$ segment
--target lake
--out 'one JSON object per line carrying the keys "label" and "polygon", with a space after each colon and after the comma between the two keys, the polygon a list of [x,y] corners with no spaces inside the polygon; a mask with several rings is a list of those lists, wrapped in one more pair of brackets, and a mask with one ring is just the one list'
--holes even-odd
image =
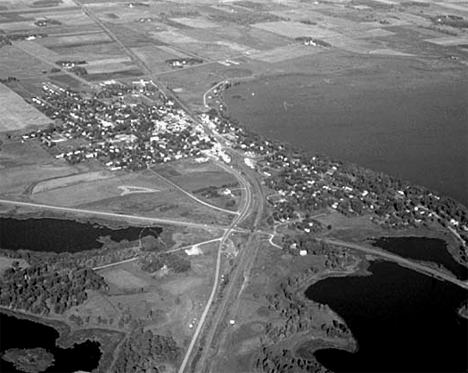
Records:
{"label": "lake", "polygon": [[465,372],[468,368],[468,321],[458,315],[457,309],[468,296],[466,291],[449,283],[432,278],[389,262],[373,262],[369,268],[371,276],[358,276],[327,278],[309,287],[305,293],[308,298],[320,303],[327,304],[344,319],[357,341],[360,349],[355,353],[334,349],[318,350],[315,355],[319,362],[332,371],[340,372]]}
{"label": "lake", "polygon": [[0,218],[0,248],[4,249],[15,250],[21,249],[46,252],[76,252],[84,250],[95,249],[99,248],[103,245],[96,240],[100,237],[109,236],[114,241],[119,242],[125,239],[129,241],[137,240],[142,232],[146,235],[151,235],[158,237],[163,229],[156,227],[147,228],[137,227],[132,227],[117,229],[112,229],[95,224],[86,223],[82,223],[70,220],[52,219],[48,218],[38,219],[27,219],[23,220],[11,218]]}
{"label": "lake", "polygon": [[[101,355],[98,342],[87,341],[77,345],[69,349],[63,349],[55,346],[55,340],[59,337],[59,333],[51,327],[41,324],[7,315],[0,313],[0,323],[1,327],[0,342],[0,352],[2,353],[9,349],[13,348],[28,349],[38,347],[45,349],[54,355],[55,361],[54,365],[48,368],[45,372],[69,373],[81,370],[90,372],[98,366]],[[14,368],[13,364],[0,359],[0,372],[15,373],[19,371]]]}
{"label": "lake", "polygon": [[425,79],[407,81],[400,79],[379,81],[371,76],[359,76],[353,79],[333,76],[328,79],[311,75],[290,75],[258,79],[235,86],[225,92],[225,100],[231,115],[244,125],[264,136],[281,140],[310,151],[314,154],[323,154],[395,176],[442,193],[468,205],[468,84],[466,79],[431,79],[432,75]]}
{"label": "lake", "polygon": [[464,281],[468,279],[468,268],[455,261],[451,254],[448,252],[446,244],[443,240],[432,238],[410,237],[385,237],[373,241],[372,244],[385,250],[406,258],[419,260],[420,261],[429,261],[441,265],[450,271],[459,279]]}

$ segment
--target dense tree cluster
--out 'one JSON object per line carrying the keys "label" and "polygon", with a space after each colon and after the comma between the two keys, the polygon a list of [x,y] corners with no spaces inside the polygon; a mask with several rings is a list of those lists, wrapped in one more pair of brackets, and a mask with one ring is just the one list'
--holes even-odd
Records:
{"label": "dense tree cluster", "polygon": [[351,255],[349,250],[343,247],[332,245],[322,241],[317,240],[312,234],[302,234],[298,235],[285,235],[283,238],[283,250],[293,255],[298,255],[300,250],[306,250],[308,254],[317,255],[325,255],[325,265],[327,269],[331,269],[337,271],[346,269],[345,267],[355,262],[356,259]]}
{"label": "dense tree cluster", "polygon": [[26,268],[20,268],[15,262],[13,266],[6,270],[0,280],[0,304],[5,307],[10,307],[15,309],[19,309],[41,315],[47,315],[52,311],[58,314],[62,314],[68,309],[84,302],[87,298],[87,290],[101,290],[106,289],[107,285],[102,277],[98,275],[92,270],[88,268],[61,268],[45,263],[32,265]]}
{"label": "dense tree cluster", "polygon": [[191,269],[191,265],[190,261],[177,254],[171,253],[151,253],[141,258],[140,261],[141,269],[147,272],[154,272],[159,270],[166,266],[170,270],[174,271],[176,273],[181,273],[189,271]]}
{"label": "dense tree cluster", "polygon": [[435,24],[439,24],[456,28],[468,28],[468,20],[467,20],[460,16],[454,15],[439,15],[431,19]]}
{"label": "dense tree cluster", "polygon": [[263,347],[260,352],[256,357],[254,361],[254,367],[264,372],[271,373],[299,373],[303,372],[320,373],[330,372],[315,360],[310,360],[295,356],[295,355],[291,350],[282,348],[278,350],[272,347]]}
{"label": "dense tree cluster", "polygon": [[158,367],[165,363],[173,364],[181,357],[181,350],[177,345],[172,336],[166,336],[155,334],[150,330],[145,331],[142,327],[138,327],[132,333],[128,339],[123,344],[120,348],[118,357],[114,367],[114,373],[157,373],[161,371]]}

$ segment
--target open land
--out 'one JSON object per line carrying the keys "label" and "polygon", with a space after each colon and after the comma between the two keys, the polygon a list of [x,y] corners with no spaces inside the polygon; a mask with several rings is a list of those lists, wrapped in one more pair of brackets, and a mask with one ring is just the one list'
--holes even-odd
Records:
{"label": "open land", "polygon": [[[316,360],[312,352],[329,347],[355,351],[357,345],[345,321],[326,306],[305,299],[304,291],[311,284],[329,276],[366,275],[367,257],[385,258],[464,288],[468,285],[436,267],[389,254],[369,245],[368,238],[414,236],[444,239],[449,252],[460,264],[467,264],[468,216],[465,206],[430,191],[346,163],[300,154],[286,145],[259,137],[231,119],[222,97],[226,89],[247,80],[280,76],[313,76],[318,89],[337,77],[351,90],[354,84],[398,85],[396,77],[417,83],[431,78],[466,79],[468,60],[468,6],[459,1],[346,1],[335,2],[193,1],[0,1],[0,204],[2,216],[21,218],[53,217],[102,224],[115,228],[136,225],[142,227],[141,239],[120,244],[106,241],[102,249],[73,254],[29,253],[0,250],[1,310],[53,325],[61,332],[61,346],[92,338],[102,342],[105,353],[96,371],[124,373],[135,367],[135,371],[200,372],[285,372],[326,371]],[[158,238],[146,234],[155,224],[163,229]],[[61,286],[50,285],[60,276]]]}

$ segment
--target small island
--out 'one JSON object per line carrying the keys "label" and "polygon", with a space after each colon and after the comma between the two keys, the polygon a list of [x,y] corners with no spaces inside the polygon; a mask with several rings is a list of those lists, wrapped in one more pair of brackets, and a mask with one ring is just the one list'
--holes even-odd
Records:
{"label": "small island", "polygon": [[40,348],[36,348],[32,349],[9,349],[2,355],[2,359],[11,363],[15,366],[15,368],[24,372],[31,373],[37,373],[42,372],[52,366],[55,360],[53,355],[44,349]]}

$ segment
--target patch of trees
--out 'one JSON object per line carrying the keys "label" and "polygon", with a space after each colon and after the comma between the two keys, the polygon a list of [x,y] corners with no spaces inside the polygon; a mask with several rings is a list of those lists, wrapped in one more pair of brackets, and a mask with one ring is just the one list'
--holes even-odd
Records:
{"label": "patch of trees", "polygon": [[164,372],[157,367],[165,363],[175,364],[181,356],[181,350],[175,341],[172,336],[167,336],[155,334],[150,330],[144,330],[143,327],[139,327],[132,332],[130,336],[122,345],[119,351],[119,355],[113,368],[114,373],[157,373]]}
{"label": "patch of trees", "polygon": [[295,40],[296,42],[301,43],[307,45],[316,45],[324,47],[329,47],[332,45],[328,43],[328,42],[308,36],[304,36],[300,37],[296,37]]}
{"label": "patch of trees", "polygon": [[53,355],[46,350],[41,348],[34,348],[32,349],[10,349],[5,352],[1,357],[2,359],[11,363],[19,370],[25,372],[41,372],[46,370],[53,365],[55,360]]}
{"label": "patch of trees", "polygon": [[264,372],[273,373],[299,373],[303,372],[322,373],[330,372],[315,360],[311,360],[298,357],[289,349],[276,349],[273,347],[263,347],[254,360],[254,368],[259,369]]}
{"label": "patch of trees", "polygon": [[33,23],[37,26],[40,27],[45,27],[50,25],[54,25],[57,26],[62,24],[60,21],[53,19],[48,18],[48,19],[39,20]]}
{"label": "patch of trees", "polygon": [[58,60],[54,63],[57,65],[63,67],[70,67],[72,66],[85,64],[88,63],[84,60]]}
{"label": "patch of trees", "polygon": [[182,257],[181,255],[173,253],[152,253],[145,256],[140,259],[140,266],[143,271],[150,272],[154,272],[159,270],[166,266],[170,270],[174,271],[176,273],[183,273],[188,271],[191,269],[191,265],[190,261]]}
{"label": "patch of trees", "polygon": [[468,28],[468,20],[467,20],[460,16],[452,15],[439,15],[437,16],[432,18],[432,22],[438,24],[452,27],[457,28]]}
{"label": "patch of trees", "polygon": [[0,304],[5,307],[9,307],[22,310],[41,315],[47,315],[51,312],[62,314],[68,309],[72,307],[83,303],[87,298],[87,290],[106,290],[107,286],[103,278],[95,273],[92,269],[86,268],[56,268],[56,266],[45,263],[34,264],[26,268],[19,268],[18,262],[14,262],[12,267],[6,270],[0,280]]}
{"label": "patch of trees", "polygon": [[184,66],[188,66],[193,65],[200,64],[204,62],[203,59],[197,58],[177,58],[173,59],[169,59],[165,61],[168,64],[173,67],[178,67],[180,68]]}
{"label": "patch of trees", "polygon": [[86,69],[86,68],[79,66],[74,66],[70,68],[70,72],[71,72],[79,76],[87,75],[88,73]]}

